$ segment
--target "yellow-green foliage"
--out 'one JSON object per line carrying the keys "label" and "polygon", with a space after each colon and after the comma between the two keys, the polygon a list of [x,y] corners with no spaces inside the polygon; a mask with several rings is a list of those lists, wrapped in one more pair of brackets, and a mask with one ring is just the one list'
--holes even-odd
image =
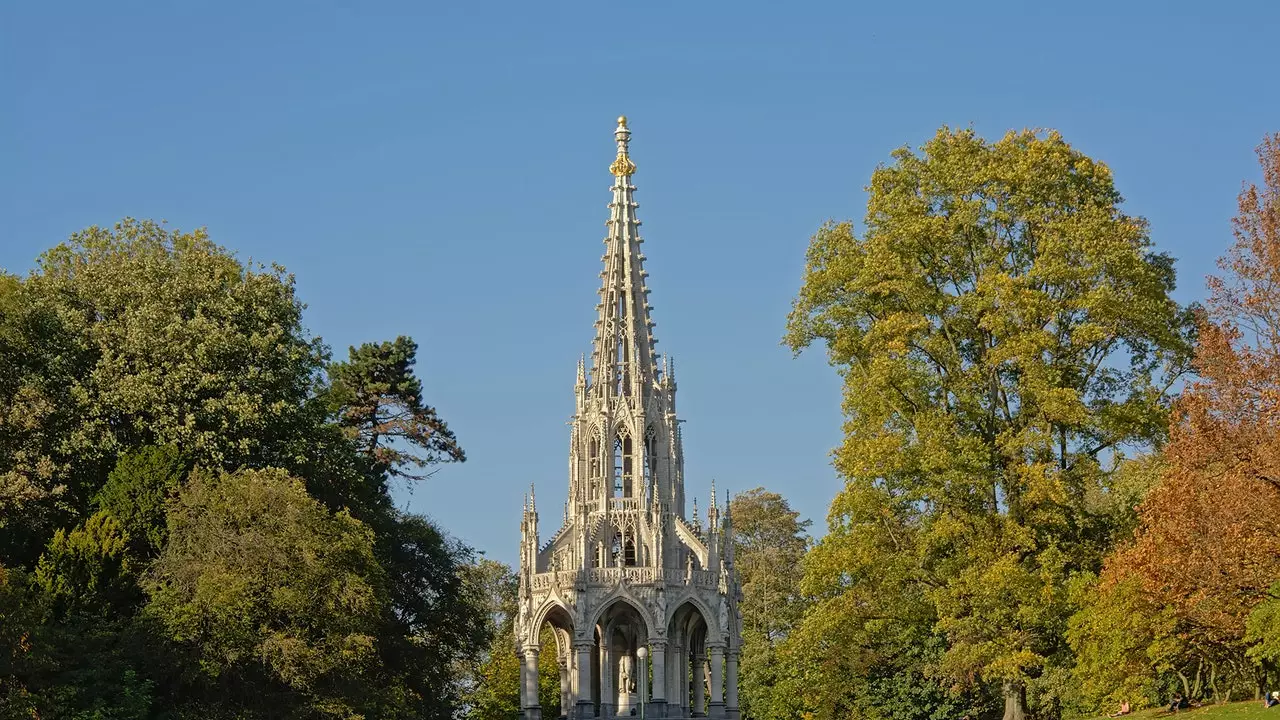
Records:
{"label": "yellow-green foliage", "polygon": [[1185,367],[1190,317],[1170,299],[1174,278],[1171,258],[1153,252],[1144,220],[1124,213],[1109,168],[1072,148],[1056,133],[1013,132],[996,142],[944,128],[917,152],[904,148],[872,175],[863,233],[847,222],[825,224],[811,240],[804,280],[789,321],[787,341],[795,351],[821,342],[844,377],[844,439],[834,463],[847,482],[830,507],[829,532],[806,563],[805,589],[819,599],[796,637],[809,645],[812,709],[830,718],[852,707],[870,718],[888,699],[883,688],[860,688],[841,672],[869,678],[867,668],[902,662],[910,648],[938,647],[912,665],[941,691],[1001,692],[1016,705],[1061,707],[1068,651],[1063,633],[1073,609],[1066,586],[1073,573],[1096,571],[1115,528],[1098,501],[1110,483],[1112,452],[1161,439],[1166,431],[1168,382]]}

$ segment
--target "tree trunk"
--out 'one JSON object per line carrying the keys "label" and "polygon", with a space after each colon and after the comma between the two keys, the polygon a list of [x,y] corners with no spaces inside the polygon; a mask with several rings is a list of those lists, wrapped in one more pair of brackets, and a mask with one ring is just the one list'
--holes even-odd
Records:
{"label": "tree trunk", "polygon": [[1026,708],[1026,695],[1025,684],[1019,681],[1004,681],[1003,686],[1003,694],[1005,705],[1003,720],[1026,720],[1027,715]]}

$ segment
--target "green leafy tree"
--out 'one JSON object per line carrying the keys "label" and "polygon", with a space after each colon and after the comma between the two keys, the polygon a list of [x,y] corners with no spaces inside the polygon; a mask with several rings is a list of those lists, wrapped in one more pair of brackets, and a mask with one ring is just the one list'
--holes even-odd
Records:
{"label": "green leafy tree", "polygon": [[1247,620],[1245,640],[1250,643],[1248,654],[1268,668],[1280,667],[1280,582],[1270,588],[1267,598],[1254,607]]}
{"label": "green leafy tree", "polygon": [[37,592],[25,573],[18,569],[10,569],[0,565],[0,718],[31,718],[35,710],[35,702],[31,695],[27,680],[30,674],[32,661],[32,636],[39,626],[46,611],[44,598]]}
{"label": "green leafy tree", "polygon": [[381,717],[397,713],[397,685],[388,686],[376,649],[378,627],[387,601],[386,579],[376,560],[372,533],[345,513],[332,513],[306,494],[302,483],[278,470],[244,471],[231,474],[195,473],[169,512],[170,538],[150,571],[148,615],[156,619],[173,641],[187,648],[199,661],[193,701],[218,699],[221,705],[238,704],[252,717]]}
{"label": "green leafy tree", "polygon": [[198,464],[231,469],[242,466],[296,466],[312,451],[309,439],[322,418],[313,398],[315,382],[326,358],[322,343],[304,333],[292,278],[280,268],[245,264],[212,242],[202,229],[186,234],[152,222],[127,219],[112,228],[90,227],[42,255],[36,270],[23,280],[6,276],[0,286],[0,415],[15,421],[0,423],[0,542],[9,561],[30,566],[56,528],[74,524],[87,509],[121,452],[147,445],[174,445]]}
{"label": "green leafy tree", "polygon": [[383,618],[380,651],[384,667],[397,669],[397,676],[412,699],[412,717],[451,719],[458,712],[466,680],[458,675],[458,667],[481,654],[488,640],[485,630],[487,609],[468,592],[466,568],[474,560],[471,549],[445,535],[439,528],[421,516],[397,513],[390,522],[379,522],[376,528],[379,558],[389,581],[390,611]]}
{"label": "green leafy tree", "polygon": [[377,472],[412,479],[426,478],[422,470],[436,463],[465,460],[465,455],[452,432],[434,409],[424,403],[421,381],[412,370],[416,360],[417,344],[410,338],[402,336],[391,342],[371,343],[351,348],[349,361],[330,365],[331,401],[335,406],[340,425],[345,428]]}
{"label": "green leafy tree", "polygon": [[485,558],[464,568],[464,578],[468,592],[476,605],[484,610],[486,619],[485,628],[486,638],[493,638],[501,636],[512,629],[512,619],[517,611],[518,589],[518,576],[510,566],[500,562]]}
{"label": "green leafy tree", "polygon": [[120,613],[132,607],[142,597],[137,585],[136,570],[127,554],[128,538],[118,521],[107,513],[99,512],[88,518],[85,523],[69,532],[58,530],[45,554],[40,558],[35,575],[36,582],[59,614],[78,612]]}
{"label": "green leafy tree", "polygon": [[130,540],[131,549],[136,558],[149,559],[156,555],[167,537],[166,504],[178,491],[181,481],[188,470],[186,462],[174,446],[146,446],[123,453],[108,477],[106,483],[94,498],[95,505],[118,521]]}
{"label": "green leafy tree", "polygon": [[[903,148],[873,174],[863,235],[846,222],[824,225],[812,240],[802,289],[790,317],[787,342],[796,351],[821,341],[844,378],[845,439],[835,461],[847,484],[832,504],[829,528],[805,580],[824,596],[823,620],[862,624],[882,616],[930,618],[947,643],[935,672],[956,684],[995,684],[1004,699],[1006,720],[1021,720],[1028,712],[1028,688],[1069,663],[1064,631],[1072,609],[1065,587],[1073,573],[1096,570],[1114,528],[1089,506],[1114,466],[1107,461],[1126,447],[1161,441],[1167,431],[1168,391],[1187,361],[1190,318],[1169,298],[1175,282],[1171,258],[1153,251],[1144,220],[1124,214],[1108,167],[1074,150],[1056,133],[1013,132],[996,142],[944,128],[918,152]],[[1055,697],[1030,698],[1044,715],[1059,712]],[[896,609],[885,606],[881,594],[906,600]]]}
{"label": "green leafy tree", "polygon": [[[0,273],[0,565],[25,578],[38,614],[11,625],[24,651],[0,680],[0,694],[27,716],[81,718],[226,718],[343,716],[445,718],[456,716],[461,690],[455,667],[481,653],[488,641],[482,610],[465,588],[463,573],[473,553],[426,519],[397,511],[386,482],[395,473],[463,455],[441,419],[424,403],[412,367],[416,347],[407,339],[364,354],[326,378],[327,347],[304,330],[292,278],[282,268],[241,262],[201,231],[182,233],[153,222],[126,220],[111,228],[89,228],[45,254],[26,278]],[[336,397],[373,402],[375,411],[362,416]],[[133,582],[139,575],[152,580],[144,597]],[[377,439],[361,441],[364,420]]]}
{"label": "green leafy tree", "polygon": [[[506,564],[486,559],[469,567],[467,571],[468,587],[477,604],[486,610],[488,644],[484,653],[475,658],[463,672],[467,679],[464,698],[465,714],[469,720],[517,720],[521,717],[520,696],[520,659],[515,650],[513,624],[518,602],[518,575]],[[548,625],[540,635],[543,648],[539,663],[539,701],[544,718],[553,718],[562,715],[559,672],[555,657],[556,639]]]}
{"label": "green leafy tree", "polygon": [[69,472],[80,456],[66,451],[65,444],[79,422],[79,402],[74,392],[75,378],[87,373],[87,352],[50,304],[41,302],[22,279],[0,272],[0,563],[30,569],[57,527],[66,519],[64,498],[76,474]]}
{"label": "green leafy tree", "polygon": [[1143,592],[1140,579],[1133,576],[1101,582],[1091,575],[1083,575],[1076,579],[1072,592],[1080,610],[1070,618],[1067,635],[1076,660],[1073,672],[1079,692],[1079,704],[1082,711],[1098,711],[1127,700],[1136,708],[1149,704],[1158,704],[1172,674],[1182,650],[1173,614],[1155,603]]}
{"label": "green leafy tree", "polygon": [[155,677],[169,674],[157,665],[171,656],[151,642],[143,627],[131,621],[78,614],[57,623],[46,624],[39,629],[33,643],[37,667],[29,674],[37,690],[33,694],[35,717],[70,718],[77,720],[152,720],[157,709]]}
{"label": "green leafy tree", "polygon": [[761,719],[791,717],[788,706],[793,699],[788,693],[778,698],[778,678],[788,667],[779,660],[779,648],[799,621],[805,605],[800,589],[803,561],[809,542],[807,531],[811,521],[801,519],[784,497],[760,487],[735,496],[730,503],[736,567],[741,577],[743,598],[740,608],[743,620],[743,644],[740,669],[741,681],[740,700],[744,714]]}
{"label": "green leafy tree", "polygon": [[[518,720],[522,715],[520,704],[520,673],[521,661],[512,644],[512,636],[496,637],[485,661],[478,666],[477,682],[467,697],[467,720]],[[543,717],[554,718],[565,714],[560,705],[560,679],[554,651],[557,642],[548,626],[541,635],[544,650],[539,662],[539,702]]]}

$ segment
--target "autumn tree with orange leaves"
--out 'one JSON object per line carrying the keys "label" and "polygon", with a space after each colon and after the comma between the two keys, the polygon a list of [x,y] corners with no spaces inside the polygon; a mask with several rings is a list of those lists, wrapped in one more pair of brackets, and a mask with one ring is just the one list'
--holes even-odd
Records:
{"label": "autumn tree with orange leaves", "polygon": [[[1205,681],[1200,694],[1226,699],[1231,689],[1262,681],[1275,655],[1248,648],[1254,639],[1267,636],[1275,596],[1271,589],[1280,578],[1280,133],[1267,138],[1257,151],[1263,171],[1263,186],[1247,185],[1239,197],[1239,212],[1233,223],[1235,243],[1219,264],[1223,275],[1209,278],[1210,297],[1201,324],[1196,363],[1199,378],[1185,389],[1176,406],[1163,476],[1141,505],[1139,526],[1133,542],[1116,553],[1102,574],[1101,593],[1120,591],[1128,578],[1137,578],[1147,597],[1173,620],[1173,639],[1181,646],[1181,661],[1169,667],[1183,677],[1184,691],[1197,694],[1188,674]],[[1252,634],[1246,632],[1250,614],[1257,610]]]}

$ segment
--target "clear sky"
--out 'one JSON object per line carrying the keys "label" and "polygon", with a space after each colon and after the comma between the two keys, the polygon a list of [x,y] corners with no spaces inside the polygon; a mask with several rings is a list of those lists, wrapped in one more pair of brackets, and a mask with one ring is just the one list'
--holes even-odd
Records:
{"label": "clear sky", "polygon": [[78,229],[128,216],[165,219],[180,229],[201,226],[243,258],[280,262],[297,275],[308,326],[342,355],[352,343],[414,336],[429,397],[455,429],[469,456],[401,499],[496,559],[516,560],[521,498],[536,483],[544,528],[554,531],[566,489],[568,432],[576,358],[590,343],[617,114],[629,115],[659,348],[677,358],[689,489],[705,500],[710,479],[734,491],[761,485],[782,492],[819,527],[838,485],[828,458],[840,435],[839,380],[818,350],[795,360],[779,342],[810,234],[826,219],[862,218],[868,175],[897,146],[922,143],[941,125],[972,126],[988,138],[1022,127],[1056,127],[1079,149],[1112,166],[1131,213],[1149,217],[1155,242],[1178,257],[1183,302],[1203,296],[1203,277],[1230,239],[1228,224],[1242,180],[1257,177],[1253,149],[1265,133],[1280,130],[1276,69],[1280,2],[955,3],[596,2],[7,2],[0,9],[0,267],[25,272],[40,252]]}

